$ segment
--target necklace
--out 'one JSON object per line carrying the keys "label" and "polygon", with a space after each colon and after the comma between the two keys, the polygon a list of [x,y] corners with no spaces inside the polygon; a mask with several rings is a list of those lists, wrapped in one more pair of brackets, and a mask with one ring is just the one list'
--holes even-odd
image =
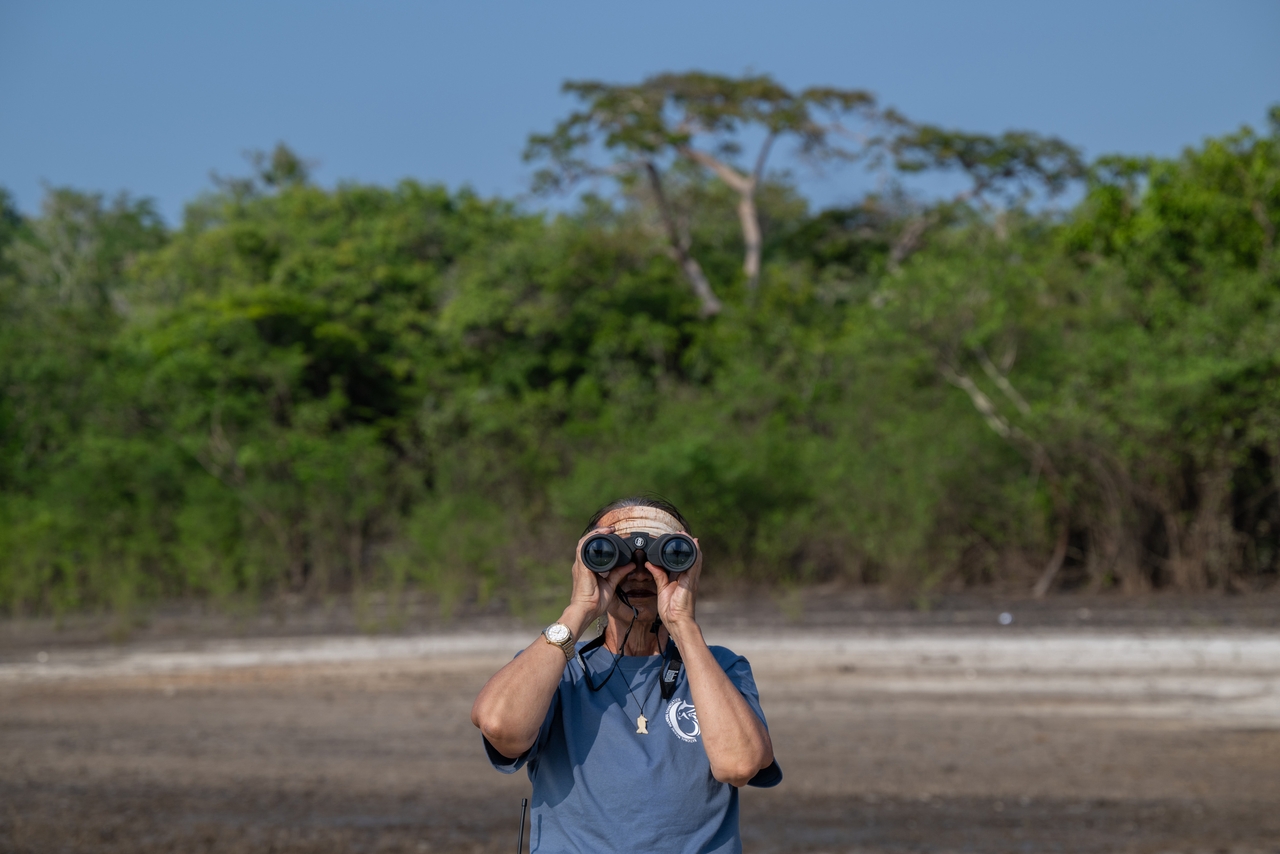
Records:
{"label": "necklace", "polygon": [[[619,646],[619,652],[614,654],[614,661],[603,681],[597,686],[592,680],[586,662],[585,654],[604,645],[607,635],[604,631],[595,639],[578,650],[577,657],[588,686],[593,693],[599,691],[609,683],[621,660],[626,648],[626,644],[638,615],[637,609],[632,605],[633,617]],[[653,692],[651,687],[643,703],[636,698],[628,679],[625,687],[632,698],[636,700],[641,712],[636,719],[637,727],[636,734],[649,734],[647,727],[648,719],[644,714],[644,707]],[[662,684],[662,672],[660,668],[658,684]],[[654,632],[657,632],[658,624],[655,620]],[[665,665],[666,657],[664,653],[661,657]],[[625,707],[625,697],[621,703]]]}
{"label": "necklace", "polygon": [[644,713],[644,708],[648,701],[652,696],[654,688],[661,683],[661,677],[659,674],[659,679],[655,680],[654,687],[650,687],[643,703],[638,699],[633,692],[629,680],[626,684],[627,690],[633,700],[636,700],[640,713],[636,719],[637,729],[635,734],[641,734],[648,735],[647,724],[649,720]]}

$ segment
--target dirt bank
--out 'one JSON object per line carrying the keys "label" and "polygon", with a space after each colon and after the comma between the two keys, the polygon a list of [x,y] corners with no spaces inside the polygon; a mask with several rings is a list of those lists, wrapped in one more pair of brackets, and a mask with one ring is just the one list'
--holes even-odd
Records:
{"label": "dirt bank", "polygon": [[[744,791],[743,831],[748,851],[1280,851],[1280,633],[1256,629],[990,628],[904,627],[775,628],[761,634],[723,625],[710,638],[745,652],[753,662],[786,780],[777,790]],[[0,851],[188,852],[510,851],[525,778],[499,776],[486,766],[466,713],[480,684],[527,636],[514,631],[402,637],[210,639],[9,651],[0,672]]]}

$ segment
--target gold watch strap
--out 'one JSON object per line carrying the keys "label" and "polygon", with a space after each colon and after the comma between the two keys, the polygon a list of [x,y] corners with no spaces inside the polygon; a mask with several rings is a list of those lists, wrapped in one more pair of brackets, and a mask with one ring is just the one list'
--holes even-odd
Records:
{"label": "gold watch strap", "polygon": [[564,653],[566,659],[566,663],[573,660],[575,651],[574,644],[574,640],[571,636],[569,640],[562,644],[558,644]]}
{"label": "gold watch strap", "polygon": [[556,646],[564,653],[566,659],[566,663],[573,659],[575,650],[574,645],[575,639],[571,630],[566,640],[562,642],[556,642],[547,637],[546,630],[544,630],[543,635],[544,641],[551,645]]}

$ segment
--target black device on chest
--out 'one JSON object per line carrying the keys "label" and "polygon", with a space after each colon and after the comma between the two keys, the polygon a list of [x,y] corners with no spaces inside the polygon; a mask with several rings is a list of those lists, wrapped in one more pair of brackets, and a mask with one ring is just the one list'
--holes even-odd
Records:
{"label": "black device on chest", "polygon": [[670,700],[676,689],[682,665],[682,659],[678,649],[673,641],[669,640],[664,655],[664,664],[661,671],[660,682],[661,696],[663,700]]}

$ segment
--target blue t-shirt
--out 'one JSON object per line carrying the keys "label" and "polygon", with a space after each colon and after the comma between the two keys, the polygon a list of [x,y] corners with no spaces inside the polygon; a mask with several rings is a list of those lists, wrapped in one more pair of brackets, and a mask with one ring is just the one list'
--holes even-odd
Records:
{"label": "blue t-shirt", "polygon": [[[658,686],[662,656],[623,656],[613,677],[597,694],[589,690],[577,658],[568,664],[533,747],[515,760],[502,756],[485,740],[485,749],[495,769],[511,774],[526,764],[533,788],[530,851],[551,854],[646,851],[730,854],[741,852],[737,789],[713,778],[684,672],[670,701],[663,701]],[[749,663],[724,647],[710,647],[715,658],[761,721],[765,721]],[[586,656],[593,682],[598,686],[613,663],[613,654],[600,648]],[[783,775],[775,762],[750,781],[750,786],[775,786]],[[638,703],[643,703],[648,734],[637,734]]]}

